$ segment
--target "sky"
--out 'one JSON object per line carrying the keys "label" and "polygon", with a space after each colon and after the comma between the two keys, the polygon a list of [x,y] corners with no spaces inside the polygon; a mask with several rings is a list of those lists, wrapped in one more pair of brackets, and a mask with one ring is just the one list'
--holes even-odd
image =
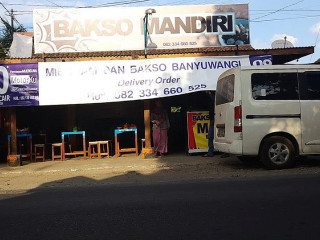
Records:
{"label": "sky", "polygon": [[209,0],[173,0],[169,1],[153,0],[93,0],[79,1],[71,0],[67,1],[53,0],[23,0],[6,0],[0,2],[0,16],[10,21],[10,17],[7,11],[13,11],[16,20],[14,24],[22,24],[28,31],[32,32],[32,10],[36,9],[53,8],[88,7],[100,7],[104,6],[111,7],[119,7],[123,6],[128,7],[154,6],[187,5],[214,4],[249,4],[250,34],[251,45],[257,49],[263,49],[270,48],[273,41],[286,38],[296,47],[304,47],[315,46],[314,54],[301,58],[297,63],[312,63],[320,58],[320,0],[246,0],[248,1],[232,0],[217,1]]}

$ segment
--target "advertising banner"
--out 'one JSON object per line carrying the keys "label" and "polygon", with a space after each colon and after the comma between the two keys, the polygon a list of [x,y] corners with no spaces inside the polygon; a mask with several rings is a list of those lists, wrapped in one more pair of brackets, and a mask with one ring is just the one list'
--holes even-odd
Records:
{"label": "advertising banner", "polygon": [[10,64],[0,65],[0,106],[6,107],[13,106],[34,106],[39,105],[38,79],[38,63],[22,63],[20,64]]}
{"label": "advertising banner", "polygon": [[209,111],[194,111],[192,112],[187,112],[187,116],[188,146],[188,153],[207,152],[208,150],[208,134],[210,123],[209,115]]}
{"label": "advertising banner", "polygon": [[127,101],[167,97],[201,91],[216,89],[216,82],[220,74],[230,68],[240,66],[249,66],[253,64],[272,64],[272,60],[270,55],[260,56],[258,60],[252,62],[250,56],[221,57],[204,57],[149,59],[141,60],[123,60],[101,61],[67,62],[39,62],[39,95],[40,105],[80,104],[110,102]]}
{"label": "advertising banner", "polygon": [[[87,8],[59,9],[36,9],[33,13],[34,45],[36,53],[80,52],[109,51],[144,50],[145,37],[147,40],[147,48],[166,49],[197,48],[219,46],[250,44],[249,33],[248,4],[232,4],[230,5],[202,5],[170,6],[151,6],[155,11],[152,16],[145,13],[150,7]],[[148,31],[144,31],[146,24],[148,27]]]}

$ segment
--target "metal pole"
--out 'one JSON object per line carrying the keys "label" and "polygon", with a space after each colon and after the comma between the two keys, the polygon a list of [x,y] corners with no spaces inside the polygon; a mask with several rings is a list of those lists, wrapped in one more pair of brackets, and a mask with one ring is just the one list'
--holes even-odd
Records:
{"label": "metal pole", "polygon": [[11,16],[11,34],[13,37],[14,29],[14,18],[13,9],[11,9],[10,18]]}
{"label": "metal pole", "polygon": [[285,35],[284,40],[284,48],[286,48],[286,41],[287,37]]}
{"label": "metal pole", "polygon": [[147,26],[148,22],[147,18],[148,20],[148,16],[146,13],[145,15],[143,23],[144,21],[144,50],[145,58],[147,58]]}

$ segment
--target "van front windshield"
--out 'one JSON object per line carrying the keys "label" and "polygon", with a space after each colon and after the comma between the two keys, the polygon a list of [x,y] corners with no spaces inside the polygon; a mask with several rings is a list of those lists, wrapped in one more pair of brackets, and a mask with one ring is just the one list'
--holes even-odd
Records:
{"label": "van front windshield", "polygon": [[234,81],[235,77],[232,73],[232,75],[227,76],[219,80],[217,84],[216,95],[216,105],[219,105],[231,102],[233,102],[234,98]]}

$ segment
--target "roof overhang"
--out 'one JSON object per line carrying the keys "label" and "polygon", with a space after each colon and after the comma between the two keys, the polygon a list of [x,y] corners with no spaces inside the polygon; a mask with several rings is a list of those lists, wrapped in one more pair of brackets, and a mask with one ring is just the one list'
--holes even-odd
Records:
{"label": "roof overhang", "polygon": [[[308,55],[314,53],[314,46],[304,47],[285,48],[269,49],[254,49],[251,45],[246,46],[235,46],[219,47],[197,48],[175,49],[150,49],[147,53],[148,58],[160,58],[188,57],[211,56],[227,56],[250,55],[273,55],[273,64],[284,64]],[[72,61],[99,60],[141,59],[145,57],[144,50],[135,50],[133,51],[115,51],[93,52],[62,53],[53,53],[33,54],[30,60],[35,61]]]}

